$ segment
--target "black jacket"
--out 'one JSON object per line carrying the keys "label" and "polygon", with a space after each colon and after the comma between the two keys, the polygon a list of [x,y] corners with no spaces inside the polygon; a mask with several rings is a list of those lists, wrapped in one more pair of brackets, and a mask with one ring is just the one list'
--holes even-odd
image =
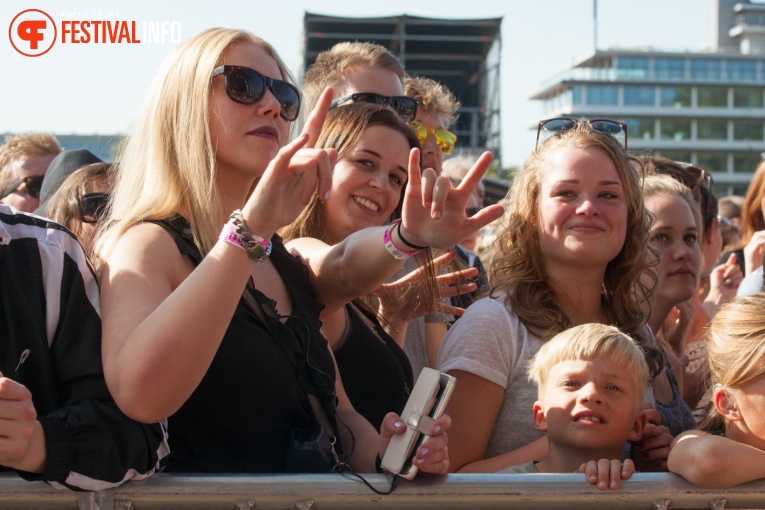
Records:
{"label": "black jacket", "polygon": [[26,386],[32,394],[39,421],[45,433],[47,460],[46,470],[43,474],[19,473],[24,479],[57,482],[72,489],[99,490],[115,486],[126,480],[143,478],[152,474],[161,459],[168,454],[165,432],[160,424],[144,425],[127,418],[117,407],[105,384],[101,359],[101,329],[99,291],[92,269],[75,237],[62,226],[0,205],[0,373]]}

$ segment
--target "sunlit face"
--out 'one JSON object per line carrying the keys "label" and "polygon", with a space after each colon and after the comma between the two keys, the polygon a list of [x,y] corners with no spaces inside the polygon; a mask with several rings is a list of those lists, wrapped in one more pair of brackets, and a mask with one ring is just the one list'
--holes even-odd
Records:
{"label": "sunlit face", "polygon": [[[210,133],[219,173],[233,172],[246,178],[253,179],[260,176],[281,147],[288,141],[289,123],[280,116],[280,105],[269,88],[257,103],[246,105],[235,102],[226,95],[224,76],[220,75],[212,79],[210,99]],[[222,64],[245,66],[253,69],[267,76],[282,79],[277,62],[261,48],[253,43],[243,42],[229,47],[223,54]]]}
{"label": "sunlit face", "polygon": [[401,96],[405,95],[402,83],[397,74],[390,70],[378,67],[356,66],[348,69],[341,80],[333,87],[333,92],[334,98],[344,97],[351,94],[367,92],[388,96]]}
{"label": "sunlit face", "polygon": [[[434,136],[431,135],[422,146],[421,153],[421,169],[433,168],[439,176],[442,174],[443,154]],[[433,129],[444,129],[444,124],[439,114],[434,111],[426,111],[422,108],[418,108],[416,118],[416,120],[428,126]]]}
{"label": "sunlit face", "polygon": [[626,236],[628,217],[628,207],[625,190],[614,163],[603,150],[594,147],[586,148],[562,147],[550,155],[542,176],[536,225],[547,271],[557,268],[568,269],[574,264],[578,267],[590,265],[605,267],[622,250]]}
{"label": "sunlit face", "polygon": [[731,423],[733,439],[765,451],[765,375],[737,390],[735,398],[735,405],[740,415],[740,419]]}
{"label": "sunlit face", "polygon": [[384,225],[399,203],[402,189],[407,179],[407,170],[410,147],[406,137],[401,133],[389,127],[377,125],[365,129],[356,145],[351,148],[337,163],[334,168],[330,196],[323,205],[326,221],[327,241],[331,244],[338,243],[354,232],[367,227]]}
{"label": "sunlit face", "polygon": [[550,441],[560,445],[579,449],[584,448],[595,450],[620,450],[626,441],[638,440],[642,432],[642,423],[638,418],[639,411],[638,402],[642,402],[643,394],[638,394],[637,385],[631,377],[629,367],[615,361],[609,355],[598,355],[589,359],[567,360],[557,363],[550,369],[541,398],[534,406],[535,422],[537,429],[548,434]]}
{"label": "sunlit face", "polygon": [[[45,175],[48,167],[56,155],[24,155],[8,164],[10,178],[7,185],[14,183],[25,177],[32,176]],[[13,207],[20,211],[33,213],[39,206],[39,197],[32,197],[29,193],[25,184],[21,184],[17,189],[4,198],[0,199],[0,203],[2,203]]]}
{"label": "sunlit face", "polygon": [[648,210],[652,212],[655,218],[650,234],[650,242],[653,248],[659,251],[659,262],[656,268],[658,280],[654,296],[657,303],[667,307],[673,306],[692,297],[698,281],[701,259],[701,252],[698,240],[698,229],[689,205],[686,201],[676,195],[657,195],[646,199],[645,204]]}

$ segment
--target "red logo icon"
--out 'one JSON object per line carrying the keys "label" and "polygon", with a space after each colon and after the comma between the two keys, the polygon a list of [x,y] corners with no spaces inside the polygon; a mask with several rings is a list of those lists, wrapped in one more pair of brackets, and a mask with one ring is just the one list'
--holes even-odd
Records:
{"label": "red logo icon", "polygon": [[54,45],[57,35],[57,29],[54,21],[46,12],[36,9],[28,9],[19,13],[12,21],[9,28],[9,38],[15,50],[23,55],[31,57],[35,57],[40,56],[48,52]]}

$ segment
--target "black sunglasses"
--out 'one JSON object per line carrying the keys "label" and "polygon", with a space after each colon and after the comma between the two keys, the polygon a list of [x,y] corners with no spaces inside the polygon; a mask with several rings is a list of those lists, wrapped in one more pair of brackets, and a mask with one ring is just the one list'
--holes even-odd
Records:
{"label": "black sunglasses", "polygon": [[241,66],[224,65],[213,70],[211,79],[219,75],[224,75],[226,91],[228,96],[231,100],[241,104],[255,104],[263,97],[267,86],[281,105],[280,116],[286,120],[293,121],[298,117],[301,99],[298,89],[294,86],[282,80],[269,77],[264,75],[259,72],[247,67]]}
{"label": "black sunglasses", "polygon": [[0,194],[0,199],[4,198],[18,189],[23,184],[25,185],[27,194],[31,197],[35,198],[39,198],[40,196],[41,189],[44,176],[40,175],[33,176],[28,176],[14,182],[6,188]]}
{"label": "black sunglasses", "polygon": [[394,110],[398,116],[402,118],[405,122],[411,122],[415,120],[417,111],[418,101],[412,98],[405,96],[386,96],[374,93],[363,92],[347,95],[333,100],[330,106],[330,110],[350,100],[356,102],[376,104],[388,106]]}
{"label": "black sunglasses", "polygon": [[471,217],[479,213],[482,209],[481,207],[472,207],[466,209],[466,216]]}
{"label": "black sunglasses", "polygon": [[105,193],[90,193],[82,196],[81,201],[80,209],[82,221],[86,223],[97,223],[102,217],[106,209],[109,198],[109,194]]}
{"label": "black sunglasses", "polygon": [[547,139],[557,134],[561,134],[577,126],[578,123],[584,123],[589,124],[593,131],[610,135],[616,138],[627,150],[627,126],[619,122],[607,119],[583,119],[578,121],[570,118],[554,118],[539,122],[535,148],[539,148],[540,138],[540,134],[544,133],[543,143]]}

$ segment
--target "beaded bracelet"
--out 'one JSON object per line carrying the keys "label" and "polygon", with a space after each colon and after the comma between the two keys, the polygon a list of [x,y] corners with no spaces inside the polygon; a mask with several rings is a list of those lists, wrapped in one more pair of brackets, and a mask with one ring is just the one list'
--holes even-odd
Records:
{"label": "beaded bracelet", "polygon": [[236,210],[231,214],[229,222],[225,224],[220,234],[219,239],[239,247],[246,251],[250,258],[259,262],[263,262],[270,254],[272,250],[272,242],[253,234],[248,230],[244,222],[241,210]]}
{"label": "beaded bracelet", "polygon": [[416,255],[421,250],[411,251],[407,251],[400,248],[394,244],[390,234],[394,227],[401,222],[401,219],[396,219],[388,225],[384,233],[383,239],[385,247],[393,257],[400,260],[406,257],[410,257]]}

